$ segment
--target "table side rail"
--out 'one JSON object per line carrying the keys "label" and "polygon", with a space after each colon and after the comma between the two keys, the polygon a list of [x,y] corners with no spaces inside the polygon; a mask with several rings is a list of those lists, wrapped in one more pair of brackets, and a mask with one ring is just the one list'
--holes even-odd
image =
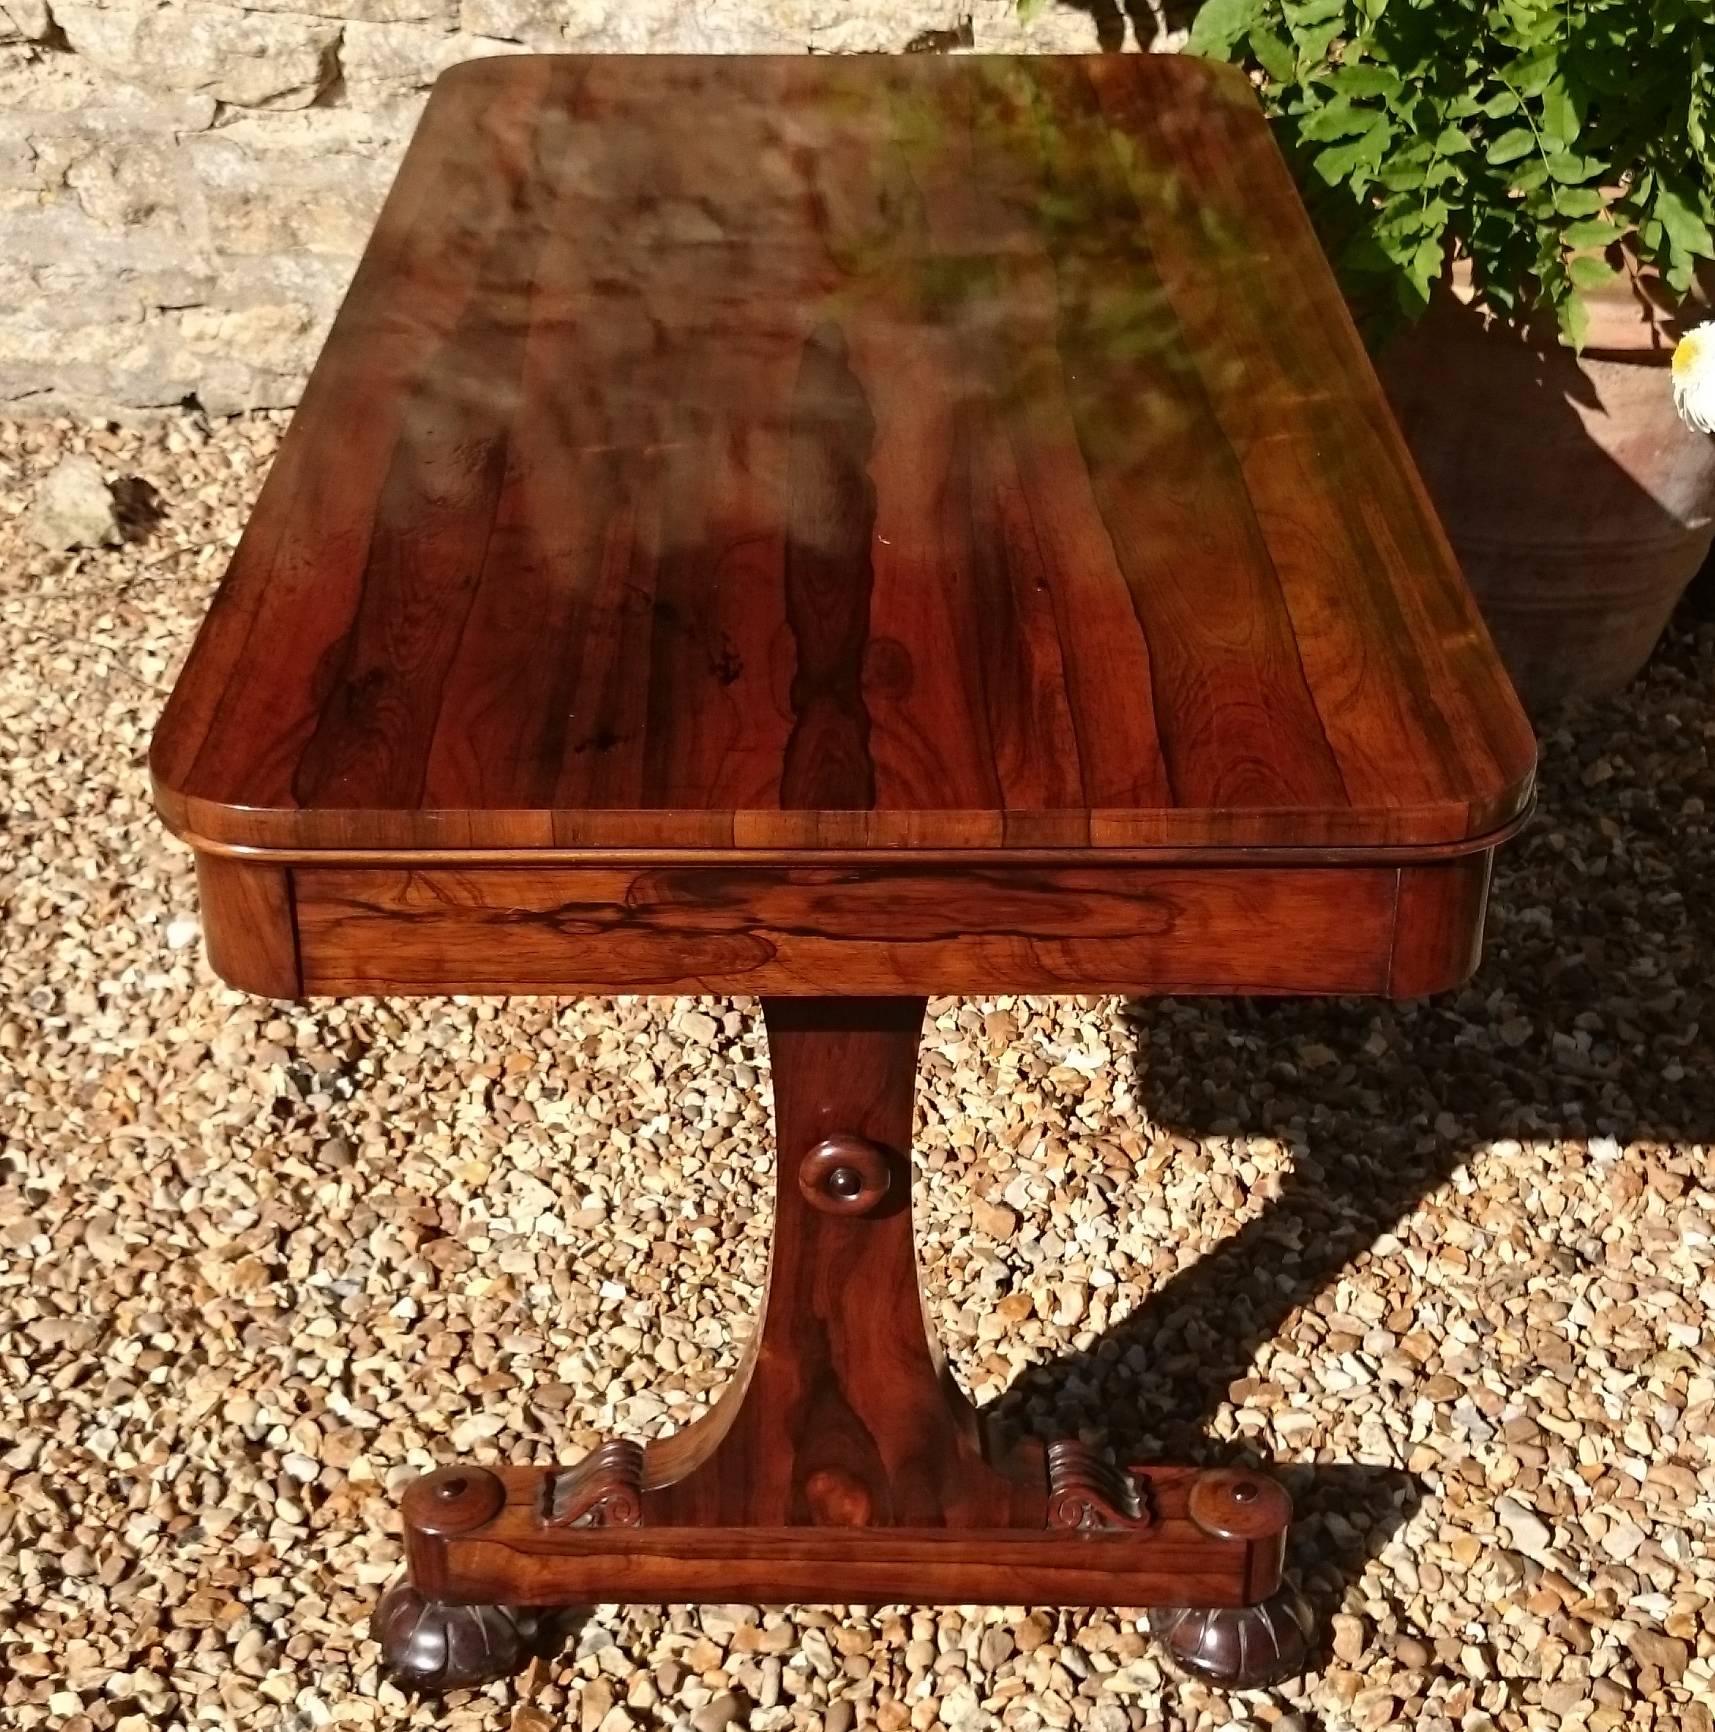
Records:
{"label": "table side rail", "polygon": [[232,984],[274,997],[401,993],[882,995],[902,993],[1377,994],[1410,998],[1454,986],[1476,967],[1491,860],[1488,851],[1423,865],[965,867],[898,864],[863,866],[321,866],[199,854],[205,928],[213,967]]}

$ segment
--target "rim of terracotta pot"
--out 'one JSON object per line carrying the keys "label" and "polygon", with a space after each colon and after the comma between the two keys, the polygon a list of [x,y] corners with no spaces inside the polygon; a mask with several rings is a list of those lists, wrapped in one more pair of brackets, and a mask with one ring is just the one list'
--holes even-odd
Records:
{"label": "rim of terracotta pot", "polygon": [[[1695,287],[1683,298],[1670,290],[1657,271],[1639,262],[1629,242],[1620,242],[1604,256],[1611,267],[1608,282],[1596,289],[1581,291],[1589,316],[1586,340],[1580,353],[1583,358],[1616,360],[1639,365],[1668,367],[1674,348],[1686,329],[1715,313],[1715,262],[1700,261]],[[1494,332],[1539,349],[1565,348],[1553,323],[1537,318],[1525,327],[1512,326],[1491,310],[1479,309]],[[1462,255],[1453,258],[1442,281],[1441,290],[1469,307],[1477,301],[1470,258]]]}

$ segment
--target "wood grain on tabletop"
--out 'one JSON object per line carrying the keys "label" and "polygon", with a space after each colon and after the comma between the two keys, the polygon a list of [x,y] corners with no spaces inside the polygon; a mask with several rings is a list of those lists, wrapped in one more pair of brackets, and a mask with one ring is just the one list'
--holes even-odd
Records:
{"label": "wood grain on tabletop", "polygon": [[1481,838],[1529,800],[1532,738],[1436,524],[1265,124],[1237,74],[1182,57],[877,59],[520,56],[468,64],[440,81],[259,505],[163,720],[153,755],[159,801],[174,826],[209,842],[270,847],[1058,847],[1430,844]]}

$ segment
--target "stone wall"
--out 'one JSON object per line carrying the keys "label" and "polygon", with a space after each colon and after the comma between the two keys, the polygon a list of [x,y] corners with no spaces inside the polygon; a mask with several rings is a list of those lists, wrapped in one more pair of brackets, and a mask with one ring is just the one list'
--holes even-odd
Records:
{"label": "stone wall", "polygon": [[1011,0],[248,0],[0,0],[0,410],[69,411],[121,416],[193,398],[212,414],[292,402],[335,309],[429,85],[442,68],[470,57],[544,49],[727,52],[851,51],[963,46],[984,50],[1070,51],[1135,42],[1139,19],[1153,47],[1171,43],[1142,1],[1099,0],[1047,6],[1025,23]]}

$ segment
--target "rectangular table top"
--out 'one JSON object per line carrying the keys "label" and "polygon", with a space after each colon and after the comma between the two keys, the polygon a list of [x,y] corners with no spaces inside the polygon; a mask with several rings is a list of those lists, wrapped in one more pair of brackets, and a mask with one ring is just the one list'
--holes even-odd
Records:
{"label": "rectangular table top", "polygon": [[468,63],[439,81],[305,398],[157,735],[152,768],[168,821],[203,842],[282,849],[1113,849],[1477,844],[1528,803],[1535,748],[1258,109],[1239,74],[1188,58],[745,58],[523,56]]}

